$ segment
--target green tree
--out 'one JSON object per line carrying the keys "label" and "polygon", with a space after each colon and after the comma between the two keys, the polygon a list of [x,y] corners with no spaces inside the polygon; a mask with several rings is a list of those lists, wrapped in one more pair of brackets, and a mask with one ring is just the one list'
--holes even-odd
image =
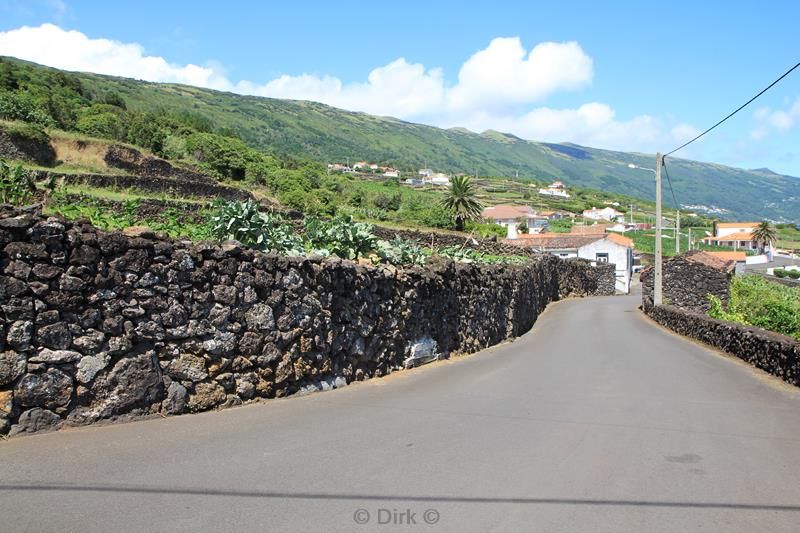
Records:
{"label": "green tree", "polygon": [[753,230],[751,240],[762,253],[767,245],[771,245],[776,239],[776,233],[775,228],[771,225],[769,221],[764,220]]}
{"label": "green tree", "polygon": [[457,176],[452,179],[449,189],[441,202],[442,207],[449,211],[455,224],[455,229],[459,231],[463,231],[465,220],[477,220],[481,215],[483,206],[476,198],[475,190],[468,176]]}

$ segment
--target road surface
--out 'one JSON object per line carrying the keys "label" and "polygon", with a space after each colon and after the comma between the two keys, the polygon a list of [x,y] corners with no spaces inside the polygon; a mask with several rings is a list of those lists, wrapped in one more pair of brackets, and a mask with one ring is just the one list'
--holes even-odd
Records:
{"label": "road surface", "polygon": [[516,341],[477,354],[333,391],[202,414],[62,431],[0,442],[0,531],[498,531],[798,531],[800,513],[800,391],[777,383],[748,367],[662,330],[636,311],[637,296],[562,301],[549,307],[531,332]]}

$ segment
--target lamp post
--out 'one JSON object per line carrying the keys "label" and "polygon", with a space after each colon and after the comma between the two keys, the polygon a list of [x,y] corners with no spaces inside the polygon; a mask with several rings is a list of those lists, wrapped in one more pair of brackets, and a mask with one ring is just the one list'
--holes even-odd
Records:
{"label": "lamp post", "polygon": [[662,281],[663,262],[662,249],[662,198],[661,175],[661,167],[663,163],[663,158],[661,153],[656,153],[656,170],[638,166],[632,163],[627,164],[629,168],[649,171],[654,173],[656,180],[656,216],[655,247],[654,289],[653,300],[654,305],[661,305],[663,300]]}

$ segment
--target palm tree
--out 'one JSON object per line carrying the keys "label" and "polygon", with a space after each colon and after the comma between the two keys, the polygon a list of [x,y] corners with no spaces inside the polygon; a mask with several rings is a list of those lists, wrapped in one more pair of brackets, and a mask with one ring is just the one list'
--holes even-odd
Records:
{"label": "palm tree", "polygon": [[465,221],[480,218],[483,206],[475,197],[475,191],[472,185],[470,178],[466,176],[456,176],[452,180],[447,193],[440,204],[453,215],[456,230],[463,231]]}
{"label": "palm tree", "polygon": [[776,239],[776,233],[774,228],[768,221],[764,220],[753,230],[751,239],[762,254],[767,245],[771,245]]}

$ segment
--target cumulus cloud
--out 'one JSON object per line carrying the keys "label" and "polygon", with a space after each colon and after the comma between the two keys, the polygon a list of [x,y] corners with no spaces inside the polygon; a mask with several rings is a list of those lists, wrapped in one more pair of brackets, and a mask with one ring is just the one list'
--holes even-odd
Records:
{"label": "cumulus cloud", "polygon": [[317,101],[345,109],[414,120],[443,127],[464,126],[476,131],[495,129],[531,139],[559,142],[568,141],[600,147],[631,150],[651,149],[655,143],[689,136],[694,130],[690,125],[680,124],[669,130],[656,118],[646,115],[620,120],[608,104],[592,102],[570,109],[555,109],[542,105],[549,96],[562,91],[573,91],[590,86],[593,78],[593,61],[576,42],[546,42],[538,44],[528,51],[517,37],[495,39],[464,62],[453,85],[448,83],[441,69],[432,68],[400,58],[372,70],[364,81],[346,83],[334,76],[313,74],[283,75],[261,84],[245,80],[234,82],[227,77],[222,66],[214,63],[177,65],[157,56],[147,55],[142,45],[89,37],[79,31],[67,31],[51,23],[36,27],[23,27],[0,33],[0,55],[8,55],[63,69],[130,77],[157,82],[171,82],[261,96]]}
{"label": "cumulus cloud", "polygon": [[593,78],[593,63],[576,42],[559,43],[549,42],[539,44],[527,53],[519,38],[495,38],[488,47],[476,53],[463,64],[458,75],[458,83],[449,92],[449,107],[455,109],[494,109],[536,102],[559,90],[572,90],[588,85]]}
{"label": "cumulus cloud", "polygon": [[768,107],[763,107],[756,110],[753,115],[757,125],[750,133],[751,140],[760,140],[764,138],[774,131],[781,133],[786,133],[800,124],[800,97],[797,97],[793,103],[785,110],[774,110]]}
{"label": "cumulus cloud", "polygon": [[0,33],[0,55],[8,55],[62,69],[129,77],[150,81],[179,83],[226,90],[232,87],[223,74],[211,68],[191,64],[180,66],[168,63],[163,57],[145,55],[143,47],[135,43],[126,43],[105,39],[92,39],[77,31],[66,31],[53,24],[44,24],[38,27],[24,27]]}
{"label": "cumulus cloud", "polygon": [[366,82],[360,83],[343,84],[339,79],[329,76],[321,77],[305,74],[298,76],[284,75],[261,86],[254,86],[249,89],[252,94],[271,97],[313,100],[348,109],[383,115],[389,115],[407,118],[433,112],[442,106],[445,96],[445,89],[443,75],[440,69],[426,70],[422,64],[410,64],[402,57],[384,66],[374,69],[369,74]]}

